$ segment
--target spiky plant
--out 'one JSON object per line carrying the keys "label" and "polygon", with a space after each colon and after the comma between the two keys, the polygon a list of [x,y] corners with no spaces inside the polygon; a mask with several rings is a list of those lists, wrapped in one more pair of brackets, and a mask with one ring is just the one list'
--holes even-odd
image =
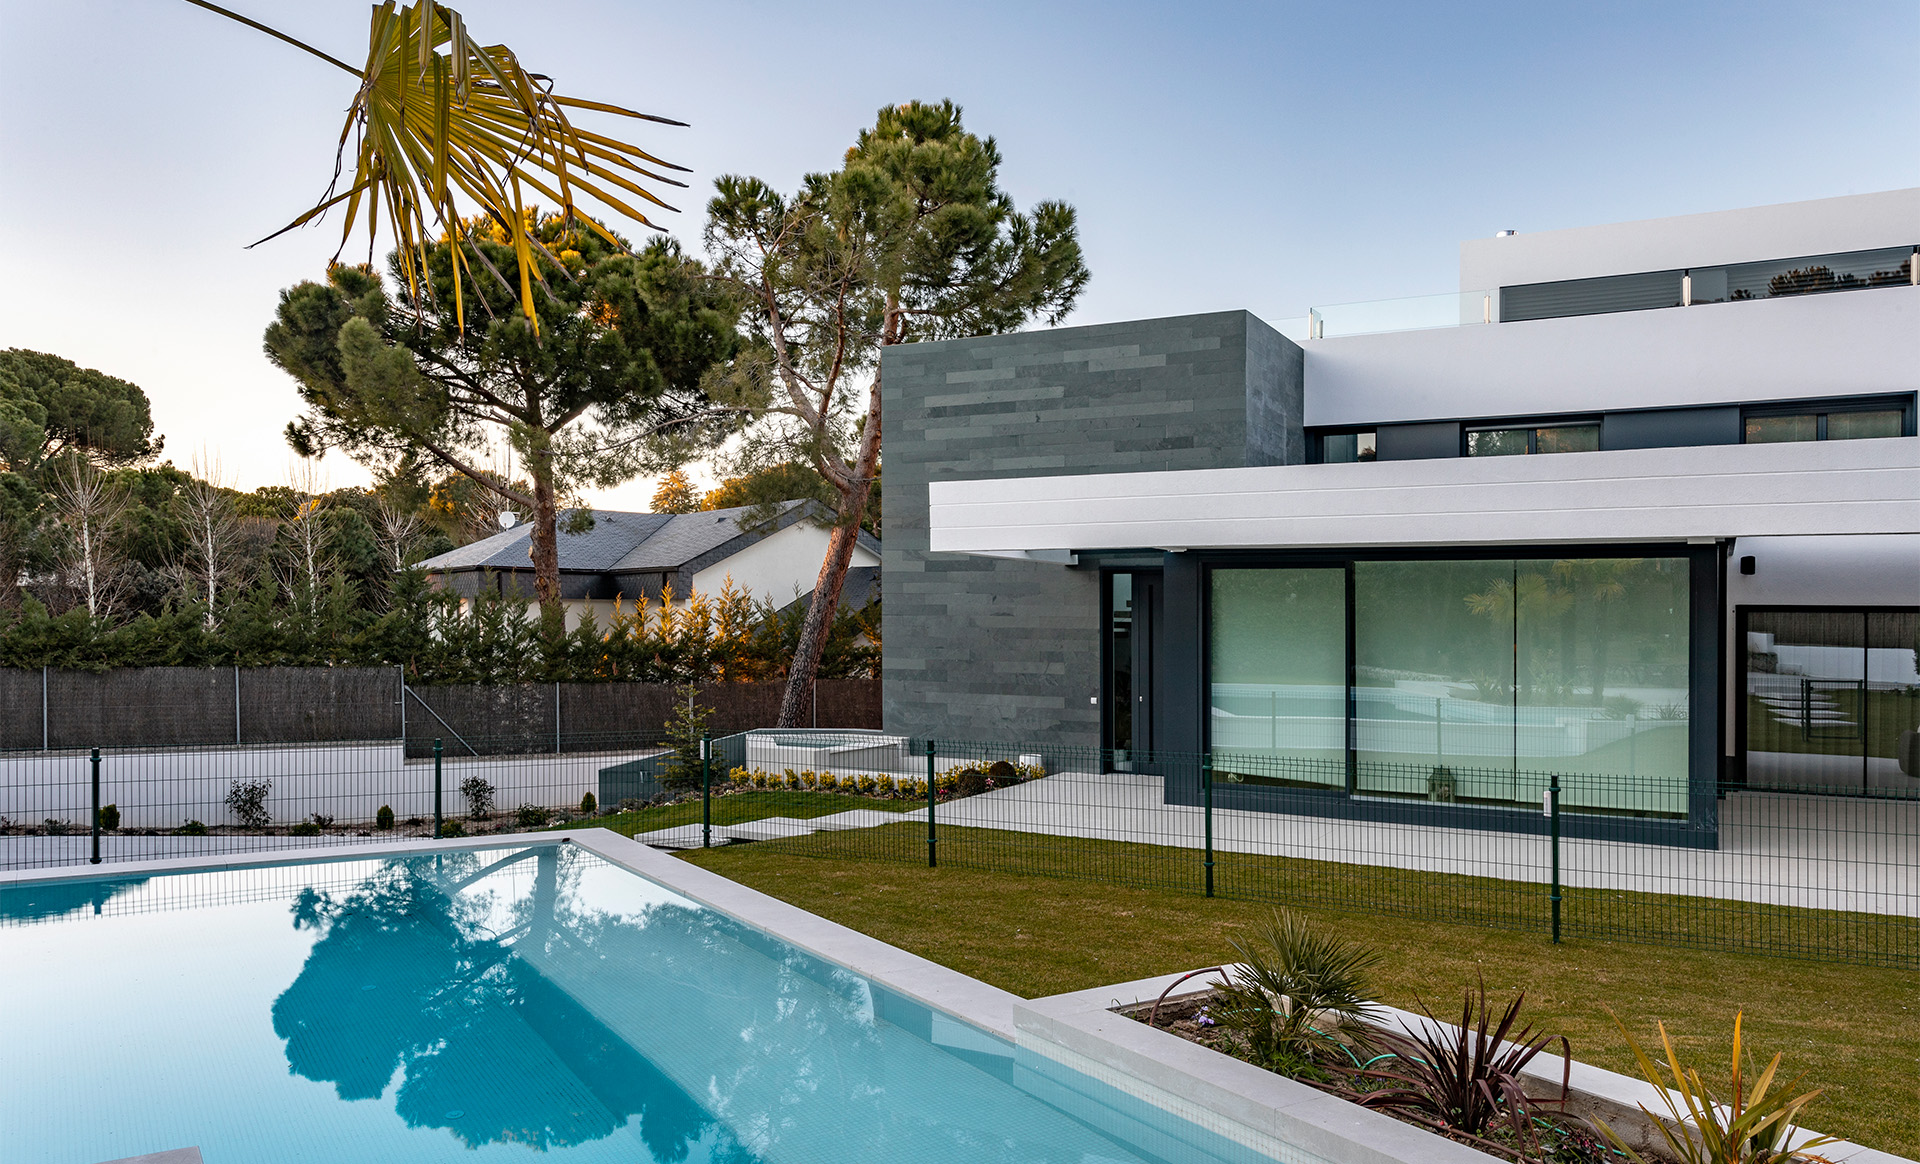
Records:
{"label": "spiky plant", "polygon": [[1241,962],[1227,972],[1227,980],[1210,1011],[1236,1049],[1259,1065],[1296,1075],[1309,1066],[1314,1042],[1336,1033],[1361,1041],[1369,1029],[1360,1016],[1378,997],[1368,978],[1381,959],[1377,952],[1336,934],[1317,928],[1295,913],[1276,909],[1249,940],[1232,942]]}
{"label": "spiky plant", "polygon": [[[1794,1144],[1799,1115],[1821,1092],[1821,1088],[1794,1096],[1799,1079],[1775,1088],[1775,1077],[1783,1056],[1777,1053],[1749,1088],[1745,1083],[1741,1012],[1735,1015],[1731,1056],[1731,1089],[1729,1101],[1722,1104],[1706,1087],[1697,1069],[1683,1066],[1663,1023],[1658,1026],[1665,1057],[1664,1070],[1641,1048],[1615,1014],[1609,1011],[1646,1079],[1660,1095],[1667,1110],[1663,1117],[1642,1106],[1665,1142],[1670,1156],[1683,1164],[1833,1164],[1829,1159],[1808,1150],[1839,1141],[1833,1136],[1809,1136]],[[1634,1164],[1649,1164],[1649,1158],[1626,1144],[1612,1128],[1596,1117],[1594,1122],[1612,1148]]]}

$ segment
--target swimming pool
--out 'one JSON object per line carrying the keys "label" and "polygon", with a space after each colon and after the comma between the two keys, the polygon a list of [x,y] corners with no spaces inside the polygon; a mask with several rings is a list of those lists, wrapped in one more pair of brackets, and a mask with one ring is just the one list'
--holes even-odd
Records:
{"label": "swimming pool", "polygon": [[1071,1112],[1039,1098],[1062,1094],[1060,1072],[1022,1070],[1010,1042],[764,933],[574,844],[546,844],[0,887],[0,999],[6,999],[7,1050],[0,1058],[0,1160],[81,1164],[194,1145],[209,1164],[526,1159],[531,1151],[569,1161],[891,1164],[1249,1164],[1263,1156],[1085,1078],[1073,1082]]}

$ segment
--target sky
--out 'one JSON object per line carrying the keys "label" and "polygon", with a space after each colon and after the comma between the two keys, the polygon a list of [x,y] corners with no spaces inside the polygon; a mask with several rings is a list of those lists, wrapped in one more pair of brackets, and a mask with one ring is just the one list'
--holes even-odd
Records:
{"label": "sky", "polygon": [[[638,142],[693,171],[660,222],[696,252],[714,177],[745,172],[790,190],[807,171],[831,169],[880,105],[951,98],[1002,148],[1001,182],[1022,208],[1049,197],[1075,205],[1091,280],[1068,325],[1239,308],[1276,322],[1322,305],[1456,290],[1460,240],[1920,185],[1920,1],[1699,3],[1051,3],[912,4],[470,0],[456,5],[482,43],[506,42],[562,91],[675,117],[690,128],[643,128]],[[244,489],[289,481],[296,464],[280,433],[301,408],[291,380],[261,354],[280,290],[323,273],[340,240],[337,220],[246,249],[311,205],[327,183],[353,78],[315,58],[179,0],[0,0],[0,345],[53,352],[142,385],[175,464],[213,464]],[[366,0],[229,0],[229,6],[355,63],[365,57]],[[650,480],[587,494],[598,505],[645,509]],[[332,486],[365,483],[366,472],[333,453],[320,468]]]}

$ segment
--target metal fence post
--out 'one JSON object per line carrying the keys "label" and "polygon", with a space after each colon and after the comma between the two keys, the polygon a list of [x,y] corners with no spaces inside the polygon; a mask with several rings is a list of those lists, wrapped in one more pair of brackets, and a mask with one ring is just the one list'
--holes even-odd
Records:
{"label": "metal fence post", "polygon": [[928,867],[937,867],[937,839],[935,819],[936,789],[936,749],[934,740],[930,738],[926,741],[927,825]]}
{"label": "metal fence post", "polygon": [[92,816],[90,864],[101,864],[101,817],[100,750],[96,746],[90,752]]}
{"label": "metal fence post", "polygon": [[702,848],[711,848],[711,732],[705,732],[702,737],[700,744],[702,790]]}
{"label": "metal fence post", "polygon": [[1550,775],[1550,783],[1548,791],[1551,859],[1551,931],[1552,941],[1557,944],[1561,939],[1561,907],[1562,897],[1560,863],[1560,785],[1558,772]]}
{"label": "metal fence post", "polygon": [[433,742],[433,801],[434,817],[433,838],[438,839],[442,837],[443,815],[443,790],[442,767],[443,747],[441,738],[436,737]]}
{"label": "metal fence post", "polygon": [[1203,798],[1203,811],[1205,826],[1205,896],[1213,897],[1215,893],[1214,877],[1213,789],[1211,752],[1201,755],[1201,779]]}

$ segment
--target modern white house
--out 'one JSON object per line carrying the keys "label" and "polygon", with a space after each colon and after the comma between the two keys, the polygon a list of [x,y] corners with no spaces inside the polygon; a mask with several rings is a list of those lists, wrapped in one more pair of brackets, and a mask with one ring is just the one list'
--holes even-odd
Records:
{"label": "modern white house", "polygon": [[[589,611],[603,628],[622,606],[630,612],[642,599],[657,608],[667,597],[682,604],[693,595],[718,596],[729,582],[735,590],[781,609],[810,597],[828,547],[830,514],[814,501],[787,501],[769,515],[749,506],[676,515],[596,510],[591,530],[559,534],[557,547],[568,629],[573,629]],[[484,590],[526,598],[532,597],[531,525],[524,523],[419,563],[433,583],[470,598]],[[842,608],[858,608],[877,592],[880,543],[863,532],[859,537],[841,599]]]}
{"label": "modern white house", "polygon": [[1195,802],[1194,757],[1205,756],[1230,806],[1390,820],[1416,800],[1485,827],[1537,828],[1542,790],[1557,781],[1574,831],[1712,846],[1718,797],[1737,786],[1858,795],[1920,795],[1920,346],[1920,189],[1487,239],[1462,244],[1457,293],[1323,308],[1280,328],[1235,311],[900,347],[883,357],[889,499],[884,648],[887,730],[955,739],[1007,739],[1092,752],[1112,768],[1166,772],[1169,803]]}

